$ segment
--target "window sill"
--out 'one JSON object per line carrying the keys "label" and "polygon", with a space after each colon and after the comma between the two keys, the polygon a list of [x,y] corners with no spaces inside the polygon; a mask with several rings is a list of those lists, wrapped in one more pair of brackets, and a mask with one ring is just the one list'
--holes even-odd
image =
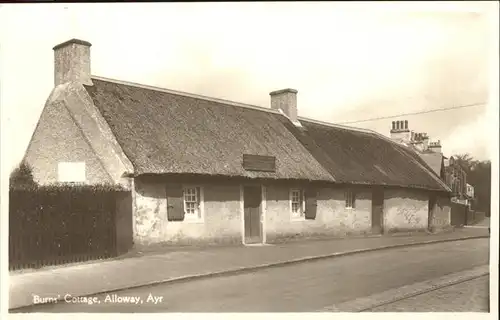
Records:
{"label": "window sill", "polygon": [[295,222],[306,221],[305,217],[291,217],[290,221],[291,220],[293,222]]}
{"label": "window sill", "polygon": [[184,218],[183,222],[191,224],[202,224],[204,223],[204,219],[200,218],[191,218],[185,217],[185,220]]}

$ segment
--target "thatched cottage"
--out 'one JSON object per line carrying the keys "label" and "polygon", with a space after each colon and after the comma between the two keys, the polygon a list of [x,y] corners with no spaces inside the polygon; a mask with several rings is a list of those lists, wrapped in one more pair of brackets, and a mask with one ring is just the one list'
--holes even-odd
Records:
{"label": "thatched cottage", "polygon": [[90,70],[90,43],[73,39],[55,47],[55,86],[47,101],[26,153],[25,160],[33,167],[35,180],[43,184],[61,181],[92,184],[105,182],[119,183],[129,188],[133,194],[134,236],[135,243],[170,242],[219,242],[266,243],[285,237],[316,234],[336,235],[390,232],[396,230],[420,230],[445,227],[450,224],[450,189],[415,152],[373,131],[345,127],[297,116],[297,91],[288,89],[272,92],[270,96],[270,109],[187,93],[93,76]]}

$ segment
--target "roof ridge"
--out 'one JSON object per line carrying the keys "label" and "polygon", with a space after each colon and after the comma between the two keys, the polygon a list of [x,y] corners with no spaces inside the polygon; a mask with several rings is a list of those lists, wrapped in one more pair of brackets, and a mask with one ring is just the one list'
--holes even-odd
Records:
{"label": "roof ridge", "polygon": [[[230,100],[212,97],[170,89],[128,81],[93,75],[90,78],[98,80],[111,82],[152,90],[174,94],[189,97],[215,102],[217,102],[233,106],[254,109],[271,113],[285,115],[282,110],[272,110],[274,109],[259,106]],[[314,119],[301,116],[298,116],[297,120],[309,121],[315,123],[348,130],[370,133],[381,134],[373,130],[347,126],[332,123]]]}
{"label": "roof ridge", "polygon": [[212,97],[191,93],[175,90],[154,86],[148,85],[127,81],[115,79],[92,75],[91,78],[98,80],[111,82],[119,84],[127,85],[145,89],[168,93],[198,99],[215,102],[237,107],[242,107],[276,114],[280,114],[280,112],[276,110],[255,105],[228,100],[219,98]]}
{"label": "roof ridge", "polygon": [[[369,129],[359,128],[330,123],[318,120],[302,117],[298,117],[299,119],[307,121],[336,128],[340,128],[342,129],[361,132],[373,135],[379,138],[387,141],[408,151],[408,152],[412,152],[416,154],[419,158],[421,155],[411,148],[388,137],[376,131]],[[438,183],[447,187],[448,187],[442,180],[436,177],[434,171],[430,170],[414,159],[409,159],[429,173]]]}
{"label": "roof ridge", "polygon": [[309,118],[301,116],[298,117],[299,121],[300,120],[312,122],[318,124],[324,125],[332,127],[339,128],[347,130],[356,131],[367,133],[372,133],[381,134],[377,132],[369,129],[360,128],[348,126],[332,123],[314,119]]}
{"label": "roof ridge", "polygon": [[356,131],[365,133],[375,135],[378,137],[397,145],[401,145],[401,144],[386,136],[374,130],[370,129],[354,127],[331,123],[309,118],[303,117],[298,117],[298,118],[303,120],[308,121],[319,124],[326,125],[332,127],[339,128],[347,130]]}

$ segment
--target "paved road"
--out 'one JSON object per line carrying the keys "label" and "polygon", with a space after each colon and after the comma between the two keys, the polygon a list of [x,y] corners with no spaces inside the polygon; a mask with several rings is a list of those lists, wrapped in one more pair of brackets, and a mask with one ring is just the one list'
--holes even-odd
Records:
{"label": "paved road", "polygon": [[[60,302],[56,304],[25,308],[23,312],[257,312],[308,312],[387,290],[488,264],[489,248],[489,239],[476,239],[366,253],[258,271],[254,273],[206,279],[174,284],[167,284],[128,290],[117,293],[121,298],[138,297],[143,303],[135,304],[110,302],[114,295],[101,295],[93,297],[101,302],[90,305]],[[463,309],[462,303],[458,302],[456,310]]]}
{"label": "paved road", "polygon": [[487,275],[475,279],[457,284],[434,291],[368,310],[368,312],[489,312],[489,277]]}

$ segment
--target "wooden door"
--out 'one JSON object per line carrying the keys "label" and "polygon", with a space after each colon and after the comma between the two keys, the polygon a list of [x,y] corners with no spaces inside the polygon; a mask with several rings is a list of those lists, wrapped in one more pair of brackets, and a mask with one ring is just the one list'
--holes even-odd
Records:
{"label": "wooden door", "polygon": [[254,243],[262,243],[261,212],[260,208],[261,206],[261,186],[244,186],[244,214],[245,236],[245,243],[249,244]]}
{"label": "wooden door", "polygon": [[317,208],[317,192],[315,189],[309,188],[309,189],[305,191],[305,218],[310,220],[314,220],[316,218]]}
{"label": "wooden door", "polygon": [[183,185],[179,184],[170,183],[166,185],[167,209],[167,217],[168,221],[184,221],[184,208],[183,191],[182,186]]}
{"label": "wooden door", "polygon": [[375,188],[373,192],[372,199],[372,232],[375,233],[382,233],[383,231],[383,213],[384,195],[383,190],[379,188]]}

